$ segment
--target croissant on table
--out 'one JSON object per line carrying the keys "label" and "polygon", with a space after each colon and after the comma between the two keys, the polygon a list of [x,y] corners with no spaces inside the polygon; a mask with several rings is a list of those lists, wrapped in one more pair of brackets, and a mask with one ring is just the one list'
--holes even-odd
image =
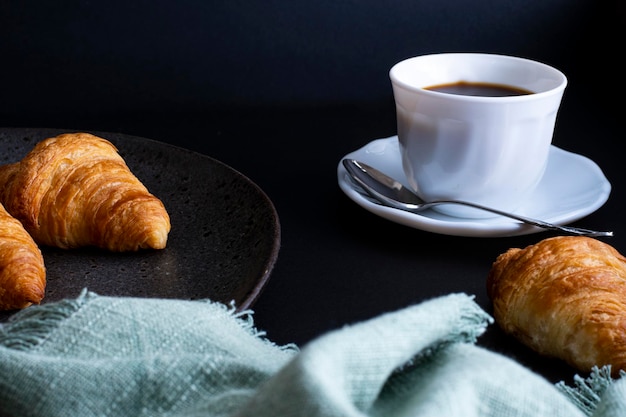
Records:
{"label": "croissant on table", "polygon": [[489,273],[487,280],[488,295],[492,299],[495,320],[505,332],[514,336],[540,354],[560,358],[581,371],[589,371],[595,366],[610,365],[614,376],[618,375],[620,369],[626,370],[626,258],[610,245],[593,238],[573,236],[561,236],[546,239],[523,249],[513,248],[498,256]]}
{"label": "croissant on table", "polygon": [[10,215],[0,203],[0,310],[9,310],[25,308],[32,304],[37,304],[43,299],[46,285],[46,272],[42,255],[40,249],[19,221]]}
{"label": "croissant on table", "polygon": [[150,192],[130,170],[114,145],[105,139],[86,133],[69,133],[40,141],[21,161],[0,167],[0,201],[11,215],[18,219],[38,244],[66,248],[94,246],[118,252],[138,250],[144,248],[161,249],[165,248],[170,227],[170,218],[162,202]]}

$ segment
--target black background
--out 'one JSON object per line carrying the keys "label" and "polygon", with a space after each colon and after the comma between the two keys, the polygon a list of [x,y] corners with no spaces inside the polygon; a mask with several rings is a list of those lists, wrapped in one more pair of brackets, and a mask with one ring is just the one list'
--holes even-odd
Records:
{"label": "black background", "polygon": [[[280,217],[282,233],[280,254],[270,281],[254,307],[257,326],[275,342],[303,344],[326,331],[449,292],[471,293],[486,310],[491,308],[485,292],[485,278],[495,257],[509,248],[525,246],[552,235],[547,233],[511,238],[467,238],[439,235],[399,226],[364,211],[342,194],[337,185],[336,168],[341,157],[374,139],[396,134],[395,109],[387,70],[406,57],[435,52],[485,52],[515,55],[546,62],[562,70],[570,79],[557,122],[554,143],[567,150],[586,155],[598,163],[614,187],[607,205],[574,225],[615,231],[616,236],[606,241],[626,253],[626,225],[623,220],[622,99],[624,91],[619,56],[623,46],[624,12],[616,1],[572,0],[399,1],[377,2],[372,0],[268,1],[38,1],[0,2],[0,127],[43,127],[124,133],[167,142],[211,156],[238,170],[259,185],[273,201]],[[499,332],[495,324],[478,342],[513,357],[553,380],[570,380],[576,372],[556,360],[541,358]]]}

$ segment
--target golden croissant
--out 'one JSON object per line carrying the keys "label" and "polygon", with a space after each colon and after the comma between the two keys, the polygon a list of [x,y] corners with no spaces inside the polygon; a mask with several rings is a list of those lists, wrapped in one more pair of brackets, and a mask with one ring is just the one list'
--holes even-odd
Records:
{"label": "golden croissant", "polygon": [[42,255],[38,246],[19,221],[10,215],[0,203],[0,310],[10,310],[24,308],[32,304],[37,304],[43,299],[46,285],[46,272]]}
{"label": "golden croissant", "polygon": [[513,248],[497,257],[488,275],[487,290],[493,304],[495,320],[504,331],[514,336],[531,348],[544,355],[560,358],[579,370],[589,371],[595,366],[611,365],[613,375],[618,375],[620,369],[626,370],[626,258],[610,245],[589,237],[563,236],[546,239],[523,249]]}
{"label": "golden croissant", "polygon": [[162,202],[150,192],[130,170],[114,145],[106,140],[87,133],[72,133],[46,139],[38,143],[21,161],[0,167],[0,201],[9,213],[20,221],[38,244],[66,248],[94,246],[118,252],[133,251],[144,248],[162,249],[166,246],[170,225],[170,218]]}

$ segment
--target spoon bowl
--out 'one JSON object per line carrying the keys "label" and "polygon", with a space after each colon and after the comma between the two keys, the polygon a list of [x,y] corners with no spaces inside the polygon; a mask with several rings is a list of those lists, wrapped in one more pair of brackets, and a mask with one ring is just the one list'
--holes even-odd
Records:
{"label": "spoon bowl", "polygon": [[424,202],[419,196],[395,179],[364,163],[350,158],[346,158],[341,161],[351,178],[357,184],[370,196],[383,205],[408,212],[418,213],[440,204],[458,204],[490,212],[494,214],[506,217],[544,229],[560,231],[568,234],[593,237],[606,237],[613,236],[613,231],[597,231],[554,224],[520,215],[484,206],[470,202],[454,200],[443,200]]}

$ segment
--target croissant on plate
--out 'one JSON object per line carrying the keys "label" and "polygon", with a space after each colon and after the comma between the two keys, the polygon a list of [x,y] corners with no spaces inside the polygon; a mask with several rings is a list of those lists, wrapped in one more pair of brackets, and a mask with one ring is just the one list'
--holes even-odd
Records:
{"label": "croissant on plate", "polygon": [[42,255],[40,249],[19,221],[10,215],[0,203],[0,310],[10,310],[24,308],[32,304],[37,304],[43,299],[46,285],[46,272]]}
{"label": "croissant on plate", "polygon": [[161,249],[165,247],[170,229],[170,218],[162,202],[150,192],[130,170],[114,145],[105,139],[86,133],[69,133],[46,139],[38,143],[21,161],[0,167],[0,201],[11,215],[18,219],[38,244],[66,248],[94,246],[118,252],[138,250],[144,248]]}
{"label": "croissant on plate", "polygon": [[593,238],[573,236],[562,236],[545,239],[523,249],[513,248],[497,257],[487,278],[487,291],[493,303],[495,320],[504,331],[514,336],[531,348],[544,355],[560,358],[579,370],[590,371],[593,366],[611,365],[613,376],[618,375],[620,369],[626,370],[626,258],[610,245]]}

